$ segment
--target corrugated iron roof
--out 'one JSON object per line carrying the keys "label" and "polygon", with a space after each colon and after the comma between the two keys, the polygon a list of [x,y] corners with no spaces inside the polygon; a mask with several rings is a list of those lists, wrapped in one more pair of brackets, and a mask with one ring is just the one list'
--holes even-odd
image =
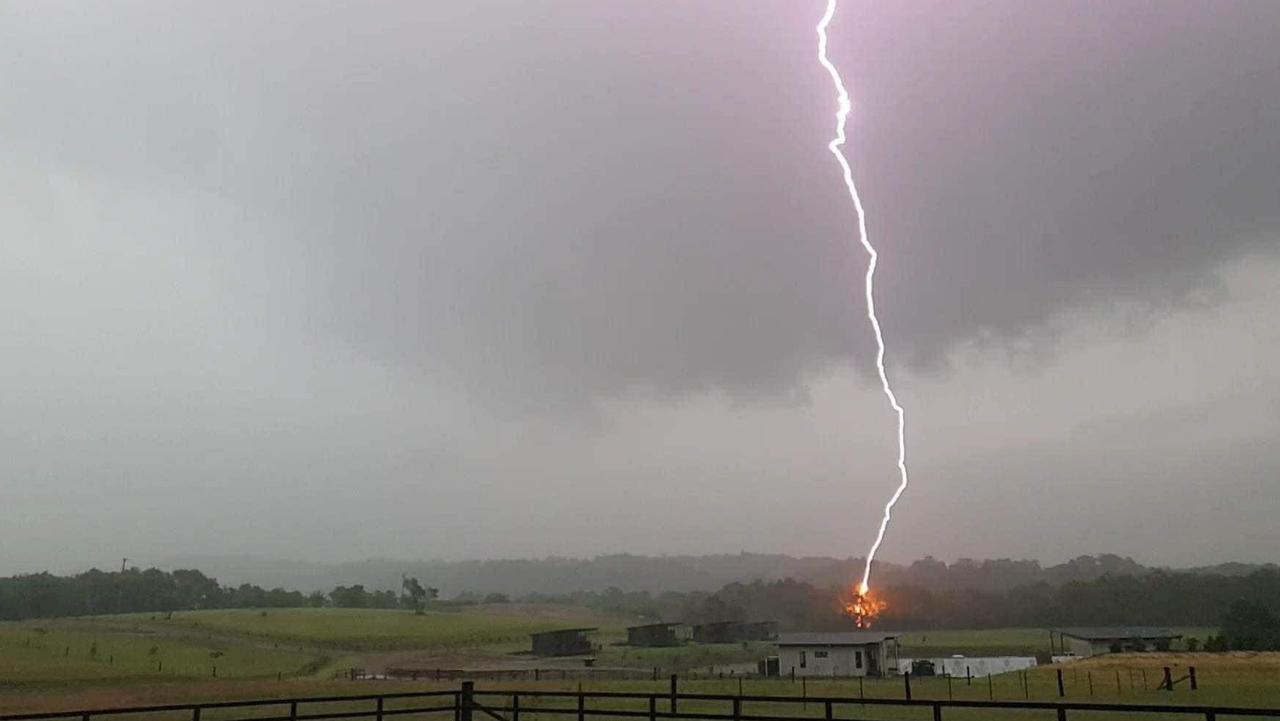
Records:
{"label": "corrugated iron roof", "polygon": [[557,629],[529,634],[532,636],[544,636],[568,634],[577,634],[597,631],[598,627],[586,627],[582,628]]}
{"label": "corrugated iron roof", "polygon": [[877,644],[889,639],[896,639],[898,634],[870,631],[856,631],[852,632],[804,633],[784,633],[779,635],[776,643],[780,646],[844,646]]}
{"label": "corrugated iron roof", "polygon": [[1170,639],[1181,638],[1182,634],[1176,632],[1168,628],[1160,627],[1120,626],[1116,627],[1082,627],[1055,629],[1053,631],[1062,635],[1090,641],[1101,640],[1154,639]]}

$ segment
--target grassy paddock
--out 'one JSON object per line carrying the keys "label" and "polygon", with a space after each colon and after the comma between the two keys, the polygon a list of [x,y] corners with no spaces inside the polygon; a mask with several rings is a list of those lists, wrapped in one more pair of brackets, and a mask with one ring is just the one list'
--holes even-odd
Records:
{"label": "grassy paddock", "polygon": [[752,642],[745,644],[689,644],[673,647],[640,648],[623,646],[604,646],[596,656],[598,665],[609,667],[633,667],[646,668],[659,667],[664,673],[679,672],[729,664],[752,663],[768,655],[773,647],[767,643]]}
{"label": "grassy paddock", "polygon": [[360,650],[385,650],[427,648],[463,648],[506,643],[528,643],[528,634],[575,625],[565,621],[488,613],[438,612],[416,615],[410,611],[362,609],[271,609],[267,610],[232,610],[177,613],[166,623],[187,629]]}
{"label": "grassy paddock", "polygon": [[[528,632],[570,625],[600,625],[602,641],[618,637],[617,620],[539,617],[500,612],[449,612],[415,616],[410,612],[328,609],[180,612],[169,618],[147,615],[0,624],[0,713],[264,698],[280,698],[456,688],[456,682],[333,681],[331,671],[389,651],[446,649],[466,651],[461,657],[526,646]],[[1280,654],[1167,654],[1108,655],[1062,666],[1067,701],[1266,706],[1280,706]],[[636,649],[606,645],[597,656],[597,666],[682,669],[682,692],[737,693],[738,678],[690,680],[688,674],[704,675],[708,667],[753,661],[769,652],[767,645],[684,646],[673,649]],[[903,655],[1020,655],[1048,651],[1048,632],[1040,629],[1000,629],[996,630],[907,632],[902,635]],[[911,682],[915,699],[1057,700],[1056,667],[1040,667],[1026,673],[967,679],[917,678]],[[902,678],[855,680],[746,679],[743,693],[764,695],[902,698]],[[927,710],[866,707],[851,702],[834,708],[836,719],[871,718],[895,720],[929,717]],[[585,690],[667,693],[665,681],[586,681]],[[826,710],[816,702],[801,706],[749,702],[744,713],[822,716]],[[1196,665],[1201,689],[1192,693],[1184,683],[1172,693],[1155,690],[1166,664],[1179,676]],[[577,690],[577,682],[481,681],[478,688]],[[947,719],[1049,718],[1007,711],[975,713],[947,711]],[[690,702],[680,710],[725,713],[727,704]],[[524,721],[565,718],[536,713],[538,701],[522,702]],[[227,721],[234,716],[211,712],[201,721]],[[1124,716],[1086,714],[1079,718],[1110,721]],[[118,721],[171,721],[158,716]],[[596,708],[611,708],[606,700],[589,702]],[[263,709],[259,715],[279,714],[278,709]],[[356,703],[349,710],[372,710]]]}
{"label": "grassy paddock", "polygon": [[264,648],[246,643],[223,639],[205,641],[192,638],[83,623],[0,623],[0,687],[34,684],[140,680],[153,681],[176,678],[192,679],[218,676],[224,678],[248,678],[300,674],[320,662],[319,655],[294,649]]}
{"label": "grassy paddock", "polygon": [[[1171,654],[1161,657],[1135,654],[1075,663],[1063,668],[1068,701],[1189,705],[1275,706],[1280,703],[1280,654],[1227,655]],[[457,683],[287,681],[262,681],[186,683],[175,681],[117,686],[85,684],[51,695],[32,689],[16,695],[4,695],[0,708],[5,712],[257,698],[275,698],[457,688]],[[788,679],[744,679],[742,685],[743,694],[797,697],[833,696],[854,699],[834,708],[836,719],[875,718],[889,721],[931,718],[928,710],[858,705],[856,699],[903,698],[902,678],[855,680],[812,679],[792,682]],[[911,681],[914,699],[1023,700],[1058,701],[1055,667],[1044,667],[1028,672],[1025,691],[1021,675],[1014,673],[970,681],[962,679],[915,678]],[[1193,693],[1183,683],[1172,693],[1153,690],[1161,667],[1166,663],[1182,669],[1193,663],[1198,669],[1202,689]],[[665,696],[670,688],[666,681],[587,681],[580,684],[585,691],[624,691]],[[826,710],[819,702],[802,705],[747,702],[743,713],[788,715],[821,718]],[[479,690],[553,690],[576,692],[579,682],[524,682],[482,681],[477,684]],[[738,679],[679,681],[681,693],[735,694],[739,688]],[[1015,711],[974,712],[949,709],[945,718],[963,721],[982,719],[1048,719],[1047,714]],[[538,708],[573,708],[573,700],[542,700],[527,698],[522,699],[522,720],[543,721],[572,718],[536,712]],[[646,710],[645,701],[590,700],[588,708]],[[727,703],[686,701],[679,710],[724,713],[729,710]],[[1108,721],[1130,718],[1154,719],[1151,715],[1089,714],[1080,717]],[[1129,670],[1148,669],[1149,688],[1143,690],[1137,677],[1130,688]],[[481,702],[506,705],[510,700],[487,697]],[[372,709],[368,702],[352,704],[349,710]],[[1093,674],[1093,694],[1087,691],[1088,675]],[[209,721],[221,721],[216,713],[205,717]],[[166,718],[148,717],[145,721],[171,721]],[[1122,682],[1118,690],[1115,684],[1117,670]],[[259,715],[273,714],[270,709],[262,709]]]}

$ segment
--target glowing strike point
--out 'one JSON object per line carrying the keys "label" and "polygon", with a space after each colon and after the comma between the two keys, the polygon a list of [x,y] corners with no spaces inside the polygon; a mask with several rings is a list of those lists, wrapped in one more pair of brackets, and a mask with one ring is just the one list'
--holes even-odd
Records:
{"label": "glowing strike point", "polygon": [[[860,241],[870,258],[865,277],[865,293],[868,317],[877,342],[876,364],[884,393],[897,416],[898,466],[900,474],[900,484],[886,505],[876,538],[867,555],[863,575],[856,592],[858,599],[868,598],[871,590],[869,582],[872,562],[882,543],[891,518],[893,508],[908,486],[908,473],[906,464],[905,411],[898,401],[888,379],[884,361],[886,348],[874,303],[874,278],[879,255],[869,240],[862,201],[853,179],[850,165],[840,148],[846,143],[846,122],[852,106],[849,95],[837,69],[827,56],[828,40],[827,30],[837,8],[837,0],[827,0],[826,11],[816,27],[818,38],[818,60],[829,74],[837,92],[836,137],[827,145],[841,167],[845,184],[856,211]],[[863,615],[857,614],[860,625]],[[881,609],[873,604],[876,613]]]}

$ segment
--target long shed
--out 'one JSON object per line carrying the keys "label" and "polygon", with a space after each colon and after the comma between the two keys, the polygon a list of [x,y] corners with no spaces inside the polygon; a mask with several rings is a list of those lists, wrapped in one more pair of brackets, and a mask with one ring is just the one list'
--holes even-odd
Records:
{"label": "long shed", "polygon": [[1077,657],[1087,657],[1115,652],[1128,652],[1154,650],[1168,650],[1174,641],[1180,639],[1182,635],[1168,628],[1156,627],[1128,626],[1126,627],[1083,627],[1056,629],[1051,631],[1051,638],[1056,633],[1063,648],[1068,649]]}
{"label": "long shed", "polygon": [[683,624],[673,623],[654,623],[627,627],[627,645],[642,647],[667,647],[680,645],[682,638],[682,629],[687,628]]}

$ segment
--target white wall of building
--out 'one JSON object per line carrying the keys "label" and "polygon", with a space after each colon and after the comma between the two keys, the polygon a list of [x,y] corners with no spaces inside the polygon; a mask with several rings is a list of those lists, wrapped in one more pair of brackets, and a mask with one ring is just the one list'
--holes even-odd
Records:
{"label": "white wall of building", "polygon": [[[947,674],[956,677],[997,675],[1010,672],[1023,670],[1035,667],[1038,663],[1034,657],[946,657],[944,658],[924,658],[934,664],[935,673],[939,675]],[[901,658],[898,665],[899,673],[910,672],[912,661],[921,659]]]}
{"label": "white wall of building", "polygon": [[855,646],[783,646],[779,648],[779,673],[785,676],[793,674],[798,677],[839,677],[866,676],[873,667],[883,668],[878,659],[881,647],[878,643]]}

